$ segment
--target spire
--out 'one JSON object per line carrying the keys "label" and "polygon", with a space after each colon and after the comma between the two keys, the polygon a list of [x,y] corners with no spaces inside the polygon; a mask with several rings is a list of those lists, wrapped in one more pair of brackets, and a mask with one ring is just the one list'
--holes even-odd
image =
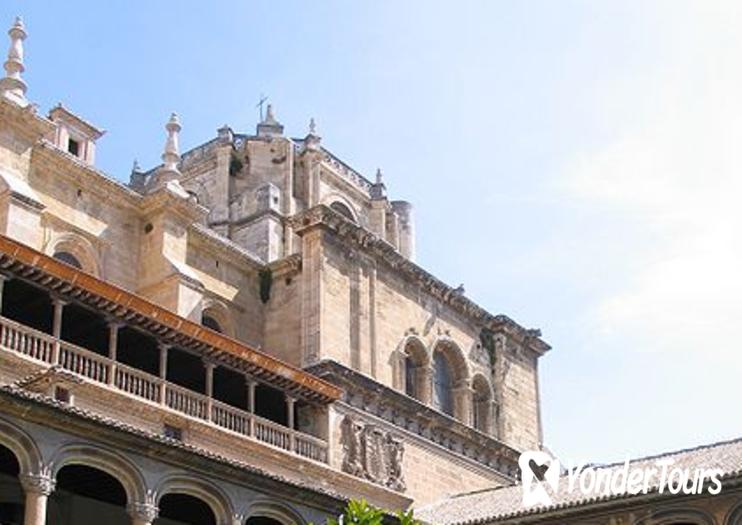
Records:
{"label": "spire", "polygon": [[384,199],[386,198],[386,188],[383,182],[383,176],[381,168],[377,168],[375,179],[375,183],[371,185],[370,194],[371,198],[375,200]]}
{"label": "spire", "polygon": [[157,185],[163,185],[172,180],[176,180],[181,174],[178,168],[178,162],[180,161],[179,146],[179,134],[181,127],[177,113],[172,113],[165,127],[167,133],[167,137],[162,156],[163,164],[159,169],[156,175],[157,179]]}
{"label": "spire", "polygon": [[276,118],[274,114],[272,104],[268,104],[265,117],[257,126],[257,132],[258,136],[262,136],[273,137],[282,136],[284,128]]}
{"label": "spire", "polygon": [[316,123],[314,118],[311,118],[309,124],[309,131],[307,135],[304,140],[305,150],[309,150],[316,151],[320,149],[321,137],[317,135],[316,128]]}
{"label": "spire", "polygon": [[21,17],[16,17],[15,22],[8,32],[10,39],[10,45],[7,58],[4,64],[6,75],[0,82],[0,94],[6,98],[11,100],[24,107],[29,104],[25,97],[27,86],[20,74],[25,70],[23,62],[23,42],[27,35]]}

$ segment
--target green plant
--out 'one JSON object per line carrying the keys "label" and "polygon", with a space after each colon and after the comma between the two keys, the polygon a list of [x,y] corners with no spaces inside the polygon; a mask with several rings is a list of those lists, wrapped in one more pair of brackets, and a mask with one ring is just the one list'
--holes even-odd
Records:
{"label": "green plant", "polygon": [[490,364],[494,367],[496,356],[495,345],[496,347],[495,338],[495,333],[491,329],[487,328],[482,328],[480,335],[480,342],[483,348],[488,352],[490,359]]}
{"label": "green plant", "polygon": [[[365,499],[349,501],[347,506],[342,515],[337,518],[329,518],[325,525],[383,525],[386,514],[385,512],[368,504]],[[414,518],[413,511],[412,510],[405,512],[400,510],[396,515],[400,525],[421,525],[420,521]]]}

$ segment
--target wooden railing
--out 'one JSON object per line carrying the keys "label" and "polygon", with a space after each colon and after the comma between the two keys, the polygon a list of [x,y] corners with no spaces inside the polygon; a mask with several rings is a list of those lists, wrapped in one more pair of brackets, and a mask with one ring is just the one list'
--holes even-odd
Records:
{"label": "wooden railing", "polygon": [[221,428],[297,454],[306,458],[326,463],[328,459],[328,444],[323,440],[288,428],[253,414],[168,382],[160,378],[102,356],[6,318],[0,316],[0,349],[13,352],[47,365],[57,365],[68,371],[110,388],[199,420],[208,421]]}

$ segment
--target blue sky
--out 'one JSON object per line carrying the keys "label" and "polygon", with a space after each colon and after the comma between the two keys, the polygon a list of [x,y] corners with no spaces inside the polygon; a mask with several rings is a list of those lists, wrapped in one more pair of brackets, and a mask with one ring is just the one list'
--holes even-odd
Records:
{"label": "blue sky", "polygon": [[210,139],[225,122],[238,132],[254,130],[260,93],[267,94],[290,135],[304,136],[310,116],[316,118],[324,145],[369,177],[381,166],[391,195],[415,203],[419,263],[454,286],[464,282],[468,295],[494,313],[506,313],[528,327],[540,327],[554,349],[540,364],[545,443],[564,458],[609,461],[741,436],[738,383],[742,365],[735,329],[742,315],[742,215],[737,197],[742,194],[742,65],[742,12],[735,2],[636,1],[326,2],[45,2],[5,0],[0,7],[1,20],[8,27],[16,14],[23,14],[29,35],[26,45],[28,96],[45,111],[59,101],[109,131],[99,143],[98,166],[114,177],[126,180],[134,157],[146,168],[159,161],[167,116],[177,110],[183,123],[182,146],[186,149]]}

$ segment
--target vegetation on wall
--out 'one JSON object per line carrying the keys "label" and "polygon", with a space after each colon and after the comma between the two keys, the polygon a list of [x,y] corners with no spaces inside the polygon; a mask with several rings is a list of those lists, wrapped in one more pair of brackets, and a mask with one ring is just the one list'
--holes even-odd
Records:
{"label": "vegetation on wall", "polygon": [[259,280],[259,291],[261,300],[264,304],[268,302],[270,298],[271,289],[273,280],[272,272],[269,268],[264,270],[260,270],[258,274]]}
{"label": "vegetation on wall", "polygon": [[233,154],[230,159],[229,172],[230,176],[235,176],[240,173],[243,168],[243,164],[239,157]]}
{"label": "vegetation on wall", "polygon": [[495,345],[496,347],[495,333],[490,329],[485,327],[481,329],[480,336],[480,342],[483,348],[487,351],[490,358],[490,362],[491,366],[494,366],[496,357]]}

